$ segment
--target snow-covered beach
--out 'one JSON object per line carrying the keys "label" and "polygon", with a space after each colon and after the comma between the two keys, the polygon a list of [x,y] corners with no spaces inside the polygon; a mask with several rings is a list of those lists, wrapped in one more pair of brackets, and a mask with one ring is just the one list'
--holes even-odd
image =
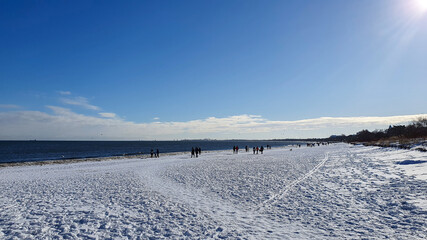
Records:
{"label": "snow-covered beach", "polygon": [[189,154],[170,155],[155,159],[129,159],[34,166],[5,167],[0,169],[0,239],[46,239],[50,238],[69,239],[103,239],[107,238],[154,239],[216,239],[220,238],[241,239],[311,239],[337,238],[398,239],[427,239],[427,152],[336,144],[311,148],[295,148],[290,152],[290,147],[267,150],[262,155],[242,152],[233,155],[231,151],[216,151],[202,154],[199,158],[190,158]]}

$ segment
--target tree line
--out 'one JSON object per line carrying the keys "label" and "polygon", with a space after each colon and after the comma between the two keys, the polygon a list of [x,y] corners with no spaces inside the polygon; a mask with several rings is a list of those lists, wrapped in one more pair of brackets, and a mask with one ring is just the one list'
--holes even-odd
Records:
{"label": "tree line", "polygon": [[396,125],[392,126],[390,125],[388,129],[382,130],[378,130],[370,131],[366,129],[358,132],[356,134],[345,136],[347,135],[332,136],[328,138],[328,141],[353,142],[366,142],[377,141],[394,137],[403,138],[420,138],[427,137],[427,118],[420,118],[407,125]]}

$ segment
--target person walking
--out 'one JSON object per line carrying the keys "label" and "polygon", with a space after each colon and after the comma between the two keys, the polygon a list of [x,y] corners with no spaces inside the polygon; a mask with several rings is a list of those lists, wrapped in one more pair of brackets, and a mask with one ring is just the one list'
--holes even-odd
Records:
{"label": "person walking", "polygon": [[257,145],[256,149],[256,153],[257,155],[259,151],[259,147]]}
{"label": "person walking", "polygon": [[262,145],[260,149],[261,154],[263,154],[264,148]]}
{"label": "person walking", "polygon": [[200,147],[198,147],[198,151],[199,155],[201,155],[201,151],[202,151]]}
{"label": "person walking", "polygon": [[191,157],[192,159],[195,155],[195,151],[194,147],[192,147],[191,153]]}
{"label": "person walking", "polygon": [[151,158],[153,158],[154,152],[152,148],[150,154],[151,154]]}
{"label": "person walking", "polygon": [[156,157],[159,158],[159,149],[157,149],[156,152]]}
{"label": "person walking", "polygon": [[236,154],[238,154],[239,147],[237,145],[236,148]]}
{"label": "person walking", "polygon": [[255,154],[256,149],[257,148],[253,147],[253,154]]}
{"label": "person walking", "polygon": [[233,146],[233,154],[236,153],[236,146]]}

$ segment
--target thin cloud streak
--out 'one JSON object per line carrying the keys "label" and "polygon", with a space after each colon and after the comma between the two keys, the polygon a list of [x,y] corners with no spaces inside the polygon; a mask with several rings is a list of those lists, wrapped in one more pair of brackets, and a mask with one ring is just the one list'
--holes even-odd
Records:
{"label": "thin cloud streak", "polygon": [[62,103],[70,105],[73,105],[82,107],[86,109],[98,111],[102,109],[101,108],[97,106],[90,104],[87,98],[79,96],[78,97],[68,98],[62,98],[60,99]]}
{"label": "thin cloud streak", "polygon": [[21,108],[20,106],[13,104],[0,104],[0,108],[7,109],[17,109]]}
{"label": "thin cloud streak", "polygon": [[71,95],[71,92],[69,91],[59,91],[57,92],[61,95]]}
{"label": "thin cloud streak", "polygon": [[250,139],[295,138],[320,137],[327,137],[333,134],[348,134],[365,128],[372,129],[384,128],[389,125],[404,124],[421,117],[427,117],[427,114],[381,117],[326,117],[293,121],[274,121],[265,119],[260,116],[248,115],[241,115],[222,118],[212,117],[184,122],[165,122],[135,123],[118,118],[115,113],[99,113],[101,116],[89,116],[73,112],[69,109],[56,106],[47,106],[52,112],[51,114],[38,111],[24,111],[0,112],[0,139],[9,140],[21,139],[82,140],[137,140],[141,139],[148,140],[197,139],[204,138],[227,139],[239,138]]}
{"label": "thin cloud streak", "polygon": [[106,118],[117,118],[117,115],[114,113],[102,112],[98,114],[101,115],[99,116]]}

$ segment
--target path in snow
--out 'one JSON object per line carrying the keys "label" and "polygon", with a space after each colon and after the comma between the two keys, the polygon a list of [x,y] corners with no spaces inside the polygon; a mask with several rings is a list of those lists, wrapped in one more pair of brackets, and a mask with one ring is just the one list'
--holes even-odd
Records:
{"label": "path in snow", "polygon": [[[177,164],[175,158],[171,161],[166,161],[161,164],[155,164],[145,168],[140,174],[144,181],[153,189],[155,189],[164,195],[171,197],[173,201],[182,202],[190,206],[196,211],[202,213],[206,213],[222,224],[216,229],[219,231],[238,229],[241,236],[245,236],[245,238],[262,239],[269,238],[282,239],[315,237],[316,230],[308,229],[296,224],[288,224],[284,225],[264,216],[257,208],[256,211],[250,209],[251,206],[243,206],[237,202],[243,198],[233,190],[225,192],[223,188],[227,184],[229,188],[236,184],[243,184],[243,181],[259,180],[263,177],[255,177],[251,175],[246,175],[242,178],[239,176],[230,176],[238,169],[242,171],[248,163],[243,160],[239,162],[238,158],[252,158],[258,161],[265,155],[258,155],[254,156],[246,154],[242,154],[239,156],[227,154],[218,154],[216,153],[196,159],[192,159],[183,165],[179,160]],[[256,187],[256,191],[249,189],[252,195],[259,194],[260,187],[250,183],[246,187]],[[233,203],[231,200],[223,197],[229,194],[236,196],[238,201]],[[232,235],[222,234],[217,237],[236,237]],[[214,188],[204,192],[206,185],[209,185]],[[217,164],[221,164],[224,168],[218,168]],[[205,185],[205,187],[198,186],[196,183]],[[233,165],[228,161],[236,161]],[[254,168],[248,167],[249,172]],[[220,176],[225,173],[227,177]],[[226,161],[221,163],[217,161]],[[201,163],[203,167],[199,166]]]}
{"label": "path in snow", "polygon": [[[55,237],[67,239],[84,238],[133,238],[152,239],[175,238],[214,238],[271,239],[378,238],[425,239],[427,230],[427,212],[422,203],[427,201],[426,179],[408,175],[408,170],[394,163],[406,160],[426,161],[427,154],[405,151],[337,144],[337,145],[289,150],[289,148],[268,150],[264,154],[216,152],[207,153],[196,159],[185,155],[166,156],[159,159],[139,159],[38,166],[0,168],[0,238],[50,238]],[[417,169],[426,169],[427,163],[419,163]]]}

